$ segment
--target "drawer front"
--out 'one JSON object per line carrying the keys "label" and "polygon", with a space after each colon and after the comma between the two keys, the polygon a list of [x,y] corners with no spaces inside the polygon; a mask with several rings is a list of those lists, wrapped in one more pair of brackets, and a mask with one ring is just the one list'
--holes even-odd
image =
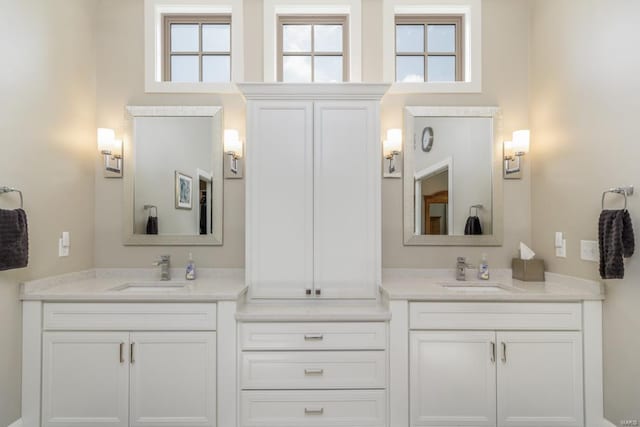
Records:
{"label": "drawer front", "polygon": [[410,328],[415,330],[444,329],[485,330],[580,330],[582,314],[580,303],[455,303],[410,303]]}
{"label": "drawer front", "polygon": [[382,351],[344,351],[338,352],[331,351],[319,352],[242,352],[242,389],[301,389],[384,388],[386,376],[386,353]]}
{"label": "drawer front", "polygon": [[386,325],[382,323],[242,323],[241,328],[241,341],[243,350],[366,350],[374,349],[379,350],[386,348]]}
{"label": "drawer front", "polygon": [[329,427],[333,426],[352,427],[386,427],[386,413],[385,392],[381,390],[364,390],[350,391],[242,391],[241,396],[241,427],[295,427],[308,426]]}
{"label": "drawer front", "polygon": [[167,331],[176,330],[191,330],[195,331],[216,329],[216,304],[187,303],[45,303],[43,321],[45,330],[110,330],[114,331],[157,330]]}

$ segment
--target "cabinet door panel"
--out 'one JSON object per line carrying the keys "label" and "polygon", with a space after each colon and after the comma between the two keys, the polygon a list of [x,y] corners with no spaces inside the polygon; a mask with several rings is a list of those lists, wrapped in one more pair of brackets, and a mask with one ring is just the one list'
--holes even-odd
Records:
{"label": "cabinet door panel", "polygon": [[132,350],[130,420],[132,426],[159,427],[214,426],[216,418],[216,353],[215,332],[177,332],[173,333],[150,332],[131,334]]}
{"label": "cabinet door panel", "polygon": [[252,298],[306,298],[305,290],[313,287],[313,104],[309,102],[268,102],[252,101],[249,108],[246,168],[247,184],[247,277]]}
{"label": "cabinet door panel", "polygon": [[496,426],[496,376],[493,352],[495,337],[495,332],[411,332],[410,353],[410,409],[412,426]]}
{"label": "cabinet door panel", "polygon": [[582,345],[580,332],[500,332],[497,337],[500,349],[500,358],[498,364],[498,414],[499,426],[508,427],[532,427],[583,426]]}
{"label": "cabinet door panel", "polygon": [[378,106],[376,102],[358,101],[315,102],[314,141],[314,279],[316,289],[320,289],[322,297],[333,298],[374,298],[379,283],[380,257],[380,156],[381,152],[377,118]]}
{"label": "cabinet door panel", "polygon": [[43,426],[110,427],[128,426],[128,378],[129,373],[128,352],[129,334],[125,332],[44,332],[43,340]]}

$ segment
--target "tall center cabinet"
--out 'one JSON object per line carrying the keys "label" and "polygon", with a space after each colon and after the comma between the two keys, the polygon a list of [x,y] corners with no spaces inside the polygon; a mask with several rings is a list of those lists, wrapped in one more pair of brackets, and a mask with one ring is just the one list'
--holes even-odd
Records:
{"label": "tall center cabinet", "polygon": [[380,282],[381,264],[380,183],[381,179],[380,100],[388,86],[361,84],[324,84],[302,85],[270,84],[243,84],[241,88],[247,100],[246,197],[246,273],[251,299],[375,299]]}

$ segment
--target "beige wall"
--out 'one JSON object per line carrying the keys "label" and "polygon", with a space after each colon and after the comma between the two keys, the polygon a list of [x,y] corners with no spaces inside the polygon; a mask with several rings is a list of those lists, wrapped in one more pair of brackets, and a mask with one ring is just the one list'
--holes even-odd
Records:
{"label": "beige wall", "polygon": [[[100,127],[122,128],[124,107],[128,104],[207,105],[222,105],[225,109],[225,126],[244,130],[244,104],[239,95],[145,94],[143,76],[143,0],[99,0],[98,27],[98,84],[97,122]],[[401,127],[403,105],[497,105],[503,107],[505,132],[509,133],[515,129],[528,127],[528,34],[529,17],[528,0],[484,0],[483,7],[484,90],[482,94],[456,95],[396,95],[386,97],[382,107],[382,128]],[[225,180],[224,246],[215,248],[163,248],[123,247],[121,243],[122,185],[121,180],[103,180],[99,170],[96,182],[96,244],[95,257],[97,266],[146,266],[157,256],[163,253],[171,254],[175,267],[186,264],[188,252],[193,252],[197,266],[235,267],[244,266],[244,181]],[[402,243],[402,193],[401,180],[385,180],[383,184],[383,262],[386,267],[450,267],[458,255],[469,256],[471,261],[478,261],[482,252],[488,252],[490,263],[496,267],[507,267],[520,239],[527,242],[530,238],[529,199],[529,180],[527,176],[523,181],[505,183],[505,245],[501,248],[450,248],[404,247]],[[382,75],[381,32],[382,0],[365,0],[363,4],[363,81],[380,82]],[[247,81],[260,81],[262,77],[262,2],[258,0],[245,0],[245,72]]]}
{"label": "beige wall", "polygon": [[[636,117],[640,109],[640,58],[638,54],[640,3],[633,0],[536,0],[533,4],[531,49],[532,53],[532,138],[533,176],[532,207],[534,248],[546,261],[550,271],[594,279],[598,278],[597,264],[579,260],[580,239],[596,239],[601,192],[608,187],[640,183],[640,151]],[[623,419],[640,419],[640,332],[640,317],[638,313],[640,298],[640,263],[637,255],[627,262],[625,279],[606,282],[607,296],[604,306],[605,414],[616,426]],[[555,231],[565,231],[568,244],[567,259],[555,258],[553,243]],[[630,199],[630,210],[638,233],[640,226],[640,202],[636,196]],[[616,206],[614,195],[609,206]]]}
{"label": "beige wall", "polygon": [[[0,273],[0,426],[6,426],[20,417],[20,379],[21,313],[18,297],[18,283],[24,280],[92,267],[94,191],[94,173],[91,159],[95,151],[95,47],[93,33],[95,2],[84,0],[68,0],[61,2],[46,0],[0,0],[0,51],[3,57],[0,72],[0,139],[0,184],[23,189],[30,230],[30,261],[29,268]],[[71,231],[71,255],[67,258],[57,257],[57,239],[62,231]],[[0,196],[0,208],[17,207],[11,196]]]}

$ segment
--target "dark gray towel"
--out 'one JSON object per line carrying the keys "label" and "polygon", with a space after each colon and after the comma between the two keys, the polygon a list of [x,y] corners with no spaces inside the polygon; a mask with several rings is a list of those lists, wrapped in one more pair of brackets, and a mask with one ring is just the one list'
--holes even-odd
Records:
{"label": "dark gray towel", "polygon": [[633,255],[635,243],[633,229],[630,216],[628,210],[603,210],[599,219],[599,240],[600,262],[600,274],[603,279],[620,279],[624,278],[624,264],[623,257],[627,258]]}
{"label": "dark gray towel", "polygon": [[0,271],[26,267],[28,263],[28,229],[26,213],[23,209],[9,210],[0,209]]}

